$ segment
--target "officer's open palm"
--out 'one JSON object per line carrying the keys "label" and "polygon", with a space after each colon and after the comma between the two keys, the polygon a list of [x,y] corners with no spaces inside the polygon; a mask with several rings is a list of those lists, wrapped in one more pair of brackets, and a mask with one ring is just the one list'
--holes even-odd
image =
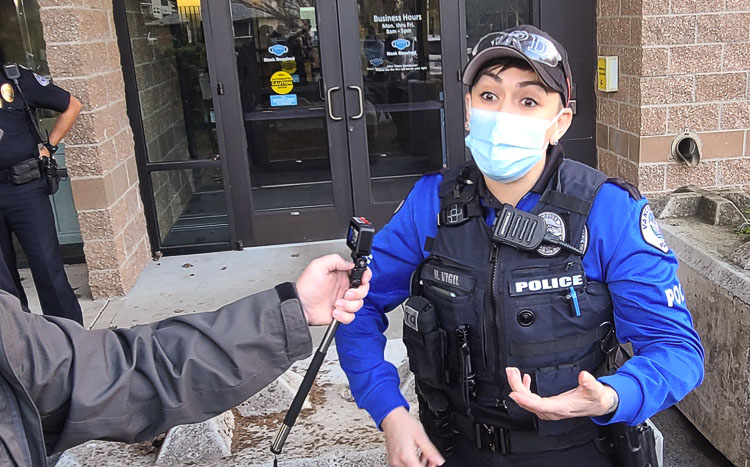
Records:
{"label": "officer's open palm", "polygon": [[437,448],[432,444],[420,423],[403,407],[399,407],[388,414],[381,424],[385,434],[389,465],[396,467],[434,467],[442,465],[444,461]]}
{"label": "officer's open palm", "polygon": [[579,385],[575,388],[561,394],[549,397],[541,397],[531,391],[531,377],[527,374],[522,375],[518,368],[506,367],[506,373],[511,390],[510,396],[519,406],[545,420],[558,420],[577,417],[606,415],[616,410],[618,403],[618,396],[614,389],[597,381],[591,374],[585,371],[581,371],[578,378]]}

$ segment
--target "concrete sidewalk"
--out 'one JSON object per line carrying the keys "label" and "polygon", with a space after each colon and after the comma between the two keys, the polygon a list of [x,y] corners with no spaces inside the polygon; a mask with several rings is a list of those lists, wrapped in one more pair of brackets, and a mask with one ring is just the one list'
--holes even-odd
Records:
{"label": "concrete sidewalk", "polygon": [[[80,297],[86,327],[93,328],[128,327],[187,313],[210,311],[247,295],[270,288],[281,282],[294,280],[313,258],[329,253],[338,253],[347,258],[348,252],[343,240],[245,249],[240,252],[236,251],[163,258],[148,265],[136,284],[126,297],[112,300],[92,300],[86,284],[86,265],[74,265],[67,268],[70,280]],[[382,433],[378,431],[367,413],[358,409],[352,401],[338,363],[335,348],[331,350],[311,394],[311,408],[303,411],[278,461],[285,466],[309,466],[386,465]],[[211,462],[190,460],[190,452],[185,452],[185,461],[170,465],[253,466],[271,466],[273,460],[269,448],[293,395],[276,383],[234,411],[236,427],[230,456]],[[654,421],[665,434],[665,466],[731,466],[674,408],[654,416]],[[84,466],[155,465],[160,450],[149,442],[133,445],[96,441],[66,451],[58,466]],[[390,314],[386,358],[400,368],[403,390],[410,400],[414,400],[403,345],[400,340],[401,316],[395,311]],[[39,306],[27,271],[21,271],[32,310],[38,312]],[[296,363],[288,374],[302,378],[310,360]],[[312,330],[315,347],[325,331],[325,327],[317,327]]]}

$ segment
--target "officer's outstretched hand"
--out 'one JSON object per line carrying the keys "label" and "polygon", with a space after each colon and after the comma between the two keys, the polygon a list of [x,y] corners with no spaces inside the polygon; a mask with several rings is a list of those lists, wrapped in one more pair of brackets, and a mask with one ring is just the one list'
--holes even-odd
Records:
{"label": "officer's outstretched hand", "polygon": [[386,439],[386,446],[389,464],[395,467],[434,467],[442,465],[445,461],[436,447],[432,444],[420,423],[403,407],[398,407],[389,413],[381,423]]}
{"label": "officer's outstretched hand", "polygon": [[363,306],[363,300],[369,290],[369,282],[372,275],[369,267],[363,276],[361,286],[355,289],[349,289],[349,271],[354,268],[354,263],[345,260],[338,255],[332,254],[315,259],[311,262],[296,281],[297,293],[307,321],[311,325],[327,325],[332,321],[332,317],[345,324],[350,323],[354,318],[354,313]]}
{"label": "officer's outstretched hand", "polygon": [[605,415],[613,412],[618,408],[619,399],[616,391],[609,386],[601,383],[586,371],[580,371],[578,379],[579,386],[562,394],[549,397],[541,397],[530,390],[531,378],[527,373],[522,376],[518,368],[508,367],[506,373],[511,390],[510,396],[519,406],[545,420],[557,420],[587,416],[592,417]]}

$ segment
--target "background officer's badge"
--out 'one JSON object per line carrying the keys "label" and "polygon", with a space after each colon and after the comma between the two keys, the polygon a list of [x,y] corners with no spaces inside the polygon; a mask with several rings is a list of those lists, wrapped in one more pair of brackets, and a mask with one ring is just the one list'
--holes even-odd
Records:
{"label": "background officer's badge", "polygon": [[[564,241],[566,237],[566,229],[565,224],[561,216],[552,212],[543,212],[538,215],[546,222],[548,232],[549,232],[558,238]],[[537,249],[537,251],[541,256],[550,257],[557,255],[561,250],[562,247],[544,244]]]}
{"label": "background officer's badge", "polygon": [[39,74],[33,73],[34,76],[37,81],[40,85],[45,87],[49,85],[50,81],[48,77],[37,75]]}
{"label": "background officer's badge", "polygon": [[10,83],[4,83],[0,88],[0,95],[5,102],[11,103],[14,101],[15,95],[13,87]]}
{"label": "background officer's badge", "polygon": [[650,205],[646,204],[641,211],[640,222],[640,227],[641,233],[645,242],[663,252],[668,254],[669,248],[664,239]]}

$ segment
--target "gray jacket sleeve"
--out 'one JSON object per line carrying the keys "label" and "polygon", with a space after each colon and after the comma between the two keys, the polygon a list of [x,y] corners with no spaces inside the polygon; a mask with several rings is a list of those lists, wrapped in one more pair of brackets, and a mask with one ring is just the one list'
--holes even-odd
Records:
{"label": "gray jacket sleeve", "polygon": [[281,302],[275,290],[268,290],[242,299],[215,312],[186,315],[128,329],[102,330],[86,330],[72,321],[10,311],[21,309],[14,297],[0,292],[0,342],[14,372],[36,405],[42,420],[48,452],[56,452],[92,439],[102,439],[131,442],[144,440],[166,431],[174,425],[203,421],[239,404],[274,380],[294,362],[311,355],[312,345],[307,324],[297,298]]}

